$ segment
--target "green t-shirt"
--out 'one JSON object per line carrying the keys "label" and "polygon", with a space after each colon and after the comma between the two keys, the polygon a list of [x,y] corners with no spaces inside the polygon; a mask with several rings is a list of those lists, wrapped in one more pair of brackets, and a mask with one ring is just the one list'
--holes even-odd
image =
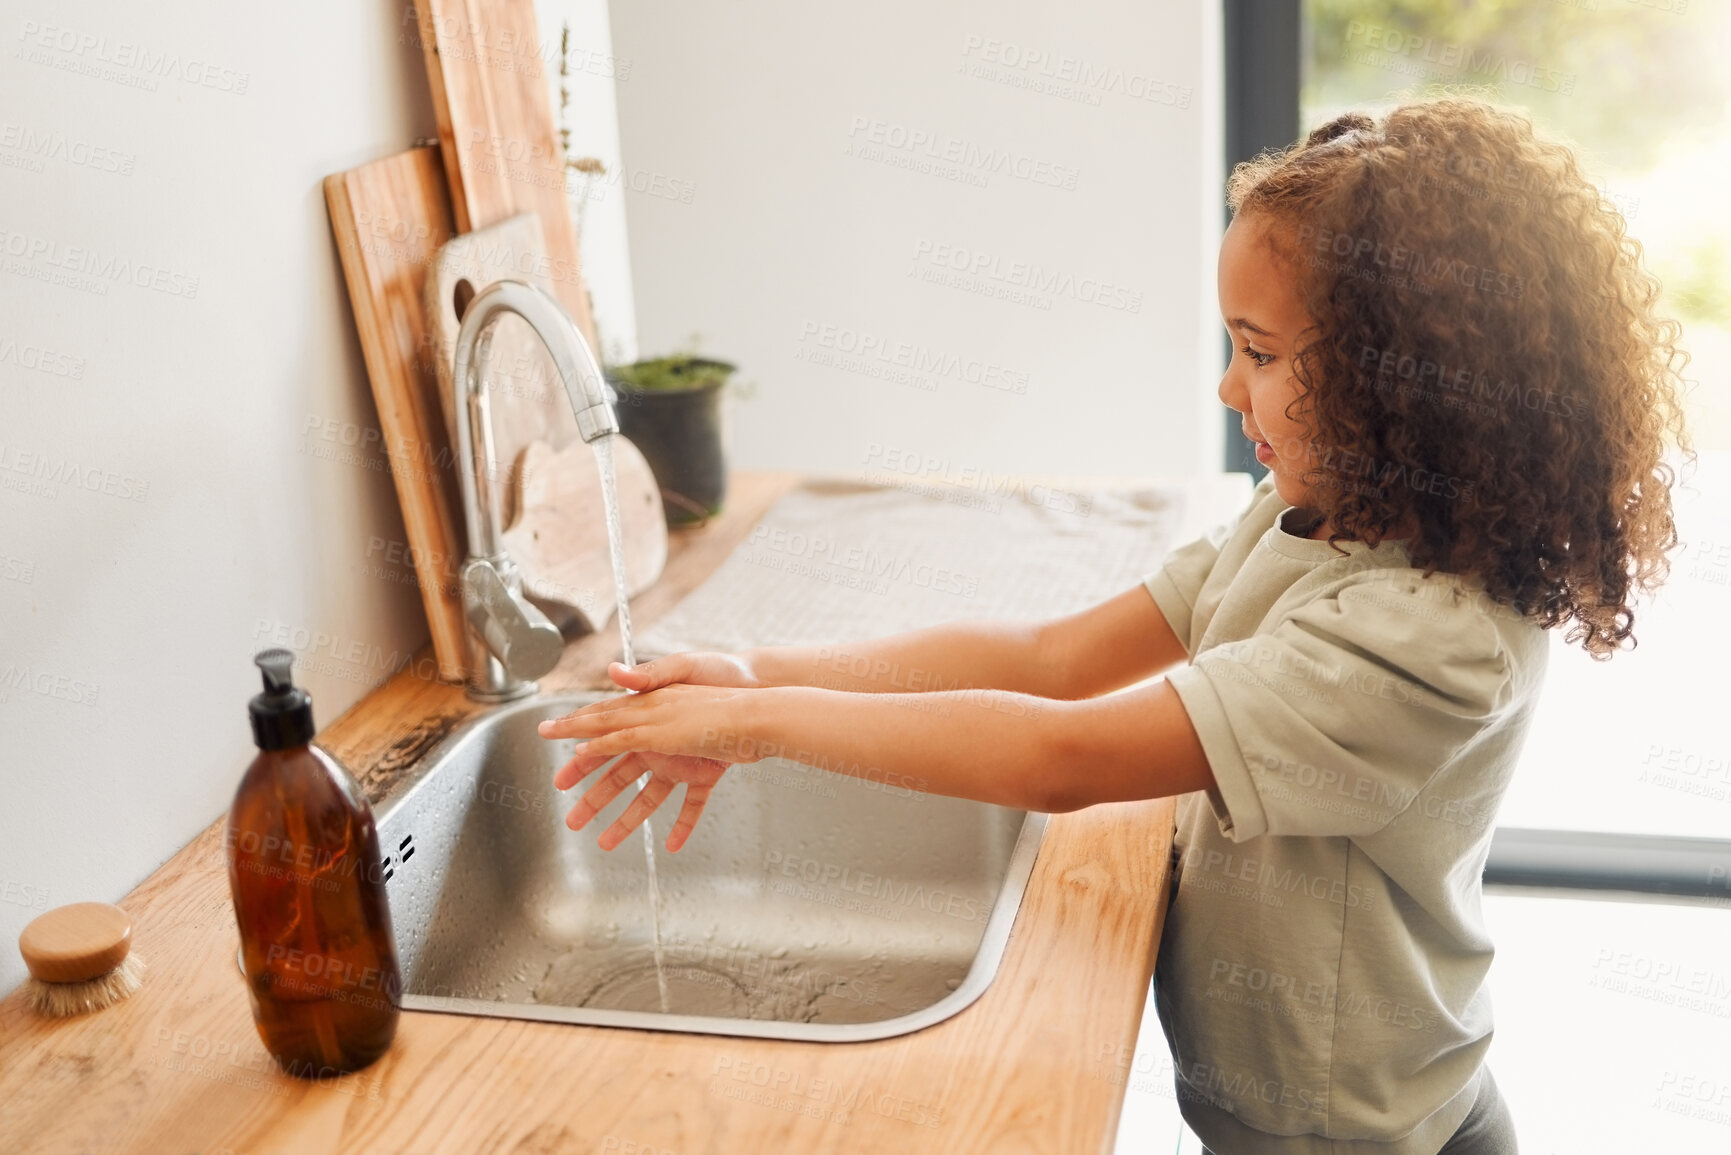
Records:
{"label": "green t-shirt", "polygon": [[1180,799],[1174,849],[1175,883],[1156,970],[1157,1007],[1174,1055],[1180,1105],[1187,1122],[1212,1149],[1237,1155],[1433,1155],[1471,1109],[1493,1025],[1485,977],[1493,952],[1481,910],[1481,877],[1496,814],[1537,702],[1548,650],[1543,631],[1456,574],[1422,575],[1399,542],[1330,544],[1303,537],[1314,518],[1284,502],[1266,479],[1239,520],[1173,552],[1145,584],[1191,658],[1168,676],[1199,735],[1218,787]]}

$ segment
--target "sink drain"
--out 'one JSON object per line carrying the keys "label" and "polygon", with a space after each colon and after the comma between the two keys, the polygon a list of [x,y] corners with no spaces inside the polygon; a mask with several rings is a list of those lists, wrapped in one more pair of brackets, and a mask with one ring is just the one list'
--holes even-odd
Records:
{"label": "sink drain", "polygon": [[[656,968],[652,963],[629,966],[583,983],[564,982],[552,971],[533,993],[536,1003],[622,1011],[661,1013]],[[670,1012],[675,1014],[728,1018],[751,1018],[751,1000],[745,987],[732,976],[697,965],[677,964],[664,966]]]}

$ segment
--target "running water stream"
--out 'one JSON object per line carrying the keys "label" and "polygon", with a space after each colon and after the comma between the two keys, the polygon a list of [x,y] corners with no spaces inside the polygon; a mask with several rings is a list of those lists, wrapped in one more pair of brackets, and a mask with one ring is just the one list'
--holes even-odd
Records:
{"label": "running water stream", "polygon": [[[621,520],[613,455],[613,434],[606,434],[592,443],[599,469],[610,552],[614,577],[618,620],[622,649],[620,661],[627,667],[635,666],[628,602],[628,592]],[[668,987],[665,975],[661,929],[661,908],[653,834],[647,818],[642,825],[652,923],[652,942],[660,1007],[662,1014],[669,1013]],[[650,776],[646,771],[637,782],[640,791],[647,786]]]}

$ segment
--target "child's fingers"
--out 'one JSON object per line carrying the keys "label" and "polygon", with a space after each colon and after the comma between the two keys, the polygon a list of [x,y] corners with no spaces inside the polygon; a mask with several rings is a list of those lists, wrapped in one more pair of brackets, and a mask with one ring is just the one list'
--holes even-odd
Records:
{"label": "child's fingers", "polygon": [[620,723],[618,727],[584,742],[582,752],[592,757],[609,758],[622,754],[643,752],[651,748],[647,728],[642,726],[630,726]]}
{"label": "child's fingers", "polygon": [[603,850],[612,850],[649,817],[671,791],[674,782],[661,777],[653,776],[620,816],[600,837],[599,844]]}
{"label": "child's fingers", "polygon": [[611,662],[607,669],[608,676],[617,685],[628,690],[641,691],[647,688],[650,677],[647,671],[647,664],[629,667],[619,662]]}
{"label": "child's fingers", "polygon": [[669,834],[666,845],[669,852],[676,852],[681,849],[688,839],[700,818],[713,787],[687,782],[681,811]]}
{"label": "child's fingers", "polygon": [[658,663],[665,664],[665,658],[656,661],[643,663],[630,667],[618,662],[609,663],[608,676],[619,686],[641,693],[657,688],[672,678],[658,677]]}
{"label": "child's fingers", "polygon": [[568,790],[590,774],[618,755],[597,753],[591,754],[580,748],[573,758],[557,771],[553,781],[555,788],[561,791]]}
{"label": "child's fingers", "polygon": [[615,662],[609,666],[609,674],[618,685],[643,693],[672,684],[688,680],[692,676],[693,666],[691,655],[686,653],[678,653],[630,667]]}
{"label": "child's fingers", "polygon": [[556,719],[542,721],[537,727],[537,732],[542,738],[557,739],[575,738],[586,739],[605,732],[608,727],[603,715],[569,715]]}
{"label": "child's fingers", "polygon": [[545,738],[585,738],[608,732],[620,722],[617,716],[634,708],[638,699],[632,696],[610,698],[587,705],[560,717],[539,722],[536,733]]}
{"label": "child's fingers", "polygon": [[580,830],[632,783],[641,771],[634,772],[634,757],[621,758],[615,766],[592,785],[567,815],[566,825],[574,830]]}

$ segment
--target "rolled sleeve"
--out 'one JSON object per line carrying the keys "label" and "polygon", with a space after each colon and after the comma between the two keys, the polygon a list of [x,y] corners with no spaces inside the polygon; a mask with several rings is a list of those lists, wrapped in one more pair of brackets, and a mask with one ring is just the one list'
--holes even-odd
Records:
{"label": "rolled sleeve", "polygon": [[1143,583],[1172,630],[1185,645],[1187,654],[1194,654],[1195,642],[1193,629],[1196,607],[1200,593],[1219,560],[1223,549],[1250,509],[1274,492],[1272,473],[1253,492],[1252,500],[1233,521],[1221,524],[1207,534],[1173,550],[1164,559],[1159,570],[1145,578]]}
{"label": "rolled sleeve", "polygon": [[1215,780],[1215,786],[1205,792],[1223,834],[1237,842],[1264,834],[1268,828],[1267,817],[1255,790],[1227,709],[1210,678],[1202,669],[1192,665],[1172,672],[1167,679],[1183,705],[1197,734]]}
{"label": "rolled sleeve", "polygon": [[1442,608],[1387,580],[1370,576],[1298,607],[1249,639],[1212,647],[1168,678],[1191,718],[1218,786],[1209,795],[1223,834],[1237,841],[1268,834],[1365,836],[1380,830],[1411,804],[1433,775],[1479,734],[1509,700],[1509,662],[1490,618],[1456,596]]}
{"label": "rolled sleeve", "polygon": [[[1176,636],[1184,643],[1187,655],[1193,652],[1192,629],[1195,612],[1195,596],[1201,585],[1201,580],[1182,584],[1169,565],[1144,580],[1144,585],[1152,597],[1156,606]],[[1211,545],[1207,538],[1191,544],[1190,548]],[[1218,552],[1218,545],[1214,545],[1214,553]]]}

